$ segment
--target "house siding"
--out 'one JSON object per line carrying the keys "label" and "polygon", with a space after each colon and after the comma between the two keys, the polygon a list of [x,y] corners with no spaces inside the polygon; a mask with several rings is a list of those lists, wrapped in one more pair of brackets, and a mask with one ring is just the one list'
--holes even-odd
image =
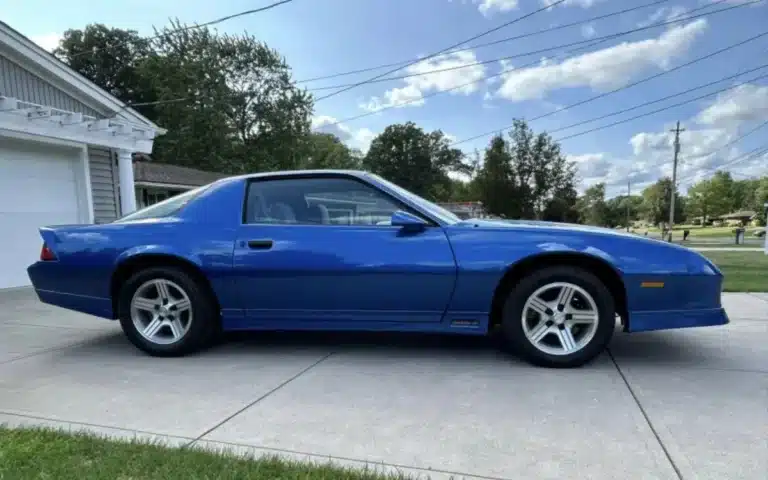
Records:
{"label": "house siding", "polygon": [[103,117],[97,111],[80,102],[43,79],[0,54],[0,95],[15,98],[22,101],[97,117]]}
{"label": "house siding", "polygon": [[118,200],[118,174],[115,155],[108,149],[89,146],[88,153],[95,223],[108,223],[120,217],[120,208]]}

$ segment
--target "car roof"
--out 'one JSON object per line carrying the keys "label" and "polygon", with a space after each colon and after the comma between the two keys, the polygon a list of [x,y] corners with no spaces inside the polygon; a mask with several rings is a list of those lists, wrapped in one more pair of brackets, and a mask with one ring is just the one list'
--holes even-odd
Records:
{"label": "car roof", "polygon": [[244,174],[236,176],[228,177],[228,180],[244,180],[256,178],[281,177],[316,175],[348,175],[363,179],[369,176],[370,172],[359,170],[329,169],[307,169],[305,170],[292,170],[274,171]]}

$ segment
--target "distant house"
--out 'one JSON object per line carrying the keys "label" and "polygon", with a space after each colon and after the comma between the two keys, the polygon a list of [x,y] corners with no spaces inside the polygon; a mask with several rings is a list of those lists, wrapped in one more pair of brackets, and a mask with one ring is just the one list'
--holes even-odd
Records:
{"label": "distant house", "polygon": [[757,216],[756,212],[749,210],[745,210],[743,211],[739,211],[713,218],[714,221],[722,225],[731,226],[744,226],[756,220]]}
{"label": "distant house", "polygon": [[210,183],[227,176],[226,174],[204,171],[186,167],[168,164],[157,163],[153,161],[140,160],[133,163],[136,203],[137,207],[141,208],[151,205],[188,190]]}
{"label": "distant house", "polygon": [[30,285],[25,267],[38,260],[42,242],[37,228],[44,225],[107,222],[136,209],[136,201],[132,158],[136,152],[151,154],[156,136],[164,134],[164,130],[66,65],[50,53],[0,20],[0,233],[0,289]]}

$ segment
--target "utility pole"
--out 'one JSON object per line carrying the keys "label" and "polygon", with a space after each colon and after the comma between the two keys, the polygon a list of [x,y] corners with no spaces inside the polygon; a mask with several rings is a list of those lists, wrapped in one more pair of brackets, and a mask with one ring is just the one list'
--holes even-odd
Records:
{"label": "utility pole", "polygon": [[672,242],[672,230],[674,223],[674,217],[676,190],[678,158],[680,147],[680,133],[685,130],[680,128],[680,122],[678,121],[675,129],[671,130],[671,132],[675,133],[674,146],[674,152],[673,167],[671,191],[670,204],[669,229],[668,241]]}
{"label": "utility pole", "polygon": [[630,230],[630,201],[631,191],[630,180],[628,177],[627,183],[628,191],[627,189],[626,210],[626,231],[629,232]]}

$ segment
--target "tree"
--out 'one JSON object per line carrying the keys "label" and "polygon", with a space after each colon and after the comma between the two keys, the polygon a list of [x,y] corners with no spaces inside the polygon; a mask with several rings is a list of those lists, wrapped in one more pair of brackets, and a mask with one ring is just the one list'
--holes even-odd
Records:
{"label": "tree", "polygon": [[495,214],[518,218],[549,218],[573,221],[576,217],[575,205],[576,195],[574,184],[575,174],[575,163],[567,161],[558,144],[546,133],[535,134],[523,120],[516,120],[507,140],[500,136],[494,137],[486,150],[484,166],[479,170],[477,181],[479,189],[488,189],[482,193],[486,209]]}
{"label": "tree", "polygon": [[628,220],[630,223],[638,218],[642,203],[642,197],[636,196],[619,195],[606,201],[607,216],[605,225],[610,227],[623,226],[627,226]]}
{"label": "tree", "polygon": [[450,142],[441,131],[426,132],[411,121],[404,124],[394,124],[389,126],[373,140],[363,162],[365,168],[419,195],[443,201],[451,196],[452,181],[448,174],[452,172],[469,173],[470,167],[463,163],[464,155],[460,149],[450,148]]}
{"label": "tree", "polygon": [[[278,53],[251,35],[219,35],[206,28],[177,31],[187,26],[174,22],[158,32],[159,37],[155,45],[156,54],[144,64],[143,74],[150,79],[159,99],[171,102],[159,106],[159,122],[170,130],[158,147],[159,153],[171,151],[175,162],[196,164],[234,173],[295,168],[302,162],[303,142],[309,133],[312,108],[312,96],[292,83],[289,66]],[[187,98],[188,101],[173,103],[177,98]]]}
{"label": "tree", "polygon": [[362,153],[358,150],[352,150],[333,134],[325,133],[312,133],[308,135],[305,143],[306,151],[301,157],[300,168],[313,169],[360,169],[362,165]]}
{"label": "tree", "polygon": [[535,134],[524,120],[517,119],[513,122],[513,127],[509,134],[511,161],[513,175],[520,198],[521,210],[521,216],[529,218],[542,218],[549,201],[553,198],[554,194],[573,187],[573,179],[575,175],[575,163],[567,161],[565,157],[561,152],[560,145],[556,142],[546,133]]}
{"label": "tree", "polygon": [[[89,24],[83,30],[69,29],[64,34],[53,54],[66,63],[76,71],[103,89],[122,101],[129,104],[156,101],[155,94],[139,71],[141,63],[153,53],[151,42],[139,35],[137,31],[111,28],[101,24]],[[136,108],[151,120],[154,120],[153,109],[150,105]]]}
{"label": "tree", "polygon": [[604,226],[609,226],[609,210],[605,200],[605,183],[598,183],[588,188],[578,201],[577,206],[580,216],[582,222],[589,225]]}
{"label": "tree", "polygon": [[[673,188],[671,179],[668,177],[664,177],[652,185],[644,189],[642,193],[643,201],[642,206],[643,214],[648,221],[655,225],[658,225],[669,221],[669,212],[671,193]],[[684,205],[682,200],[675,188],[675,222],[682,221],[684,217],[683,213]]]}
{"label": "tree", "polygon": [[548,202],[542,215],[542,219],[548,221],[575,223],[579,222],[580,216],[577,206],[578,200],[578,194],[572,182],[568,182],[565,186],[556,191]]}
{"label": "tree", "polygon": [[478,193],[479,199],[488,213],[499,216],[514,217],[518,216],[520,209],[514,178],[512,174],[511,157],[504,139],[500,135],[494,137],[486,150],[483,165],[480,169],[474,182]]}
{"label": "tree", "polygon": [[290,68],[277,52],[250,35],[221,35],[207,28],[185,29],[186,25],[175,21],[157,32],[152,42],[141,38],[135,32],[108,28],[102,25],[89,25],[83,30],[69,30],[56,53],[73,68],[125,102],[154,101],[155,105],[135,107],[138,111],[169,131],[156,139],[154,157],[159,161],[209,170],[233,173],[293,168],[301,164],[308,140],[313,97],[293,83]]}
{"label": "tree", "polygon": [[717,171],[707,183],[711,204],[711,214],[715,216],[726,215],[724,214],[732,213],[742,205],[738,205],[734,196],[734,180],[729,172]]}

